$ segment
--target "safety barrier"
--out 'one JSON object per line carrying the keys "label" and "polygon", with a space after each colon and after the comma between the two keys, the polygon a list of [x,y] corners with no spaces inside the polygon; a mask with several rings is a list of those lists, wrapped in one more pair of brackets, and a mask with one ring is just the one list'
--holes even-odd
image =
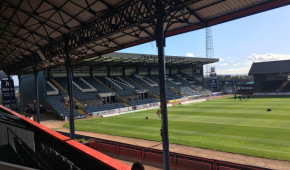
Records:
{"label": "safety barrier", "polygon": [[142,148],[141,150],[128,148],[126,147],[120,146],[119,149],[119,155],[130,157],[142,160],[143,159],[142,156],[143,155],[142,152]]}
{"label": "safety barrier", "polygon": [[[144,151],[143,155],[144,153],[144,158],[143,160],[150,162],[154,162],[156,163],[163,164],[163,152],[159,150],[147,148],[144,148],[143,151]],[[170,153],[170,162],[171,166],[174,166],[174,153]]]}
{"label": "safety barrier", "polygon": [[[92,148],[97,150],[111,153],[116,155],[117,157],[122,156],[137,159],[143,162],[145,161],[155,163],[162,165],[163,163],[163,152],[160,150],[127,144],[123,143],[94,138],[96,140],[91,140],[87,145]],[[246,170],[261,170],[266,168],[255,167],[251,166],[238,164],[227,162],[204,158],[187,155],[178,153],[170,152],[170,163],[172,168],[179,169],[185,169],[206,170],[237,170],[241,169]],[[79,137],[86,138],[90,138],[87,136],[78,135]]]}
{"label": "safety barrier", "polygon": [[248,170],[258,170],[265,169],[267,168],[262,168],[250,166],[246,165],[236,164],[228,162],[219,161],[215,161],[214,163],[214,167],[215,166],[217,170],[241,170],[239,169]]}
{"label": "safety barrier", "polygon": [[[8,144],[13,145],[13,149],[17,154],[21,154],[20,157],[27,163],[32,164],[36,163],[41,165],[41,169],[122,169],[127,170],[131,169],[131,167],[97,151],[54,131],[23,116],[11,110],[0,105],[0,112],[6,113],[8,115],[14,115],[15,117],[11,124],[16,124],[14,125],[20,128],[16,129],[11,126],[9,128],[10,130],[7,137],[9,142]],[[117,153],[116,149],[115,144],[111,144],[107,142],[99,146],[99,148],[105,148],[107,152]],[[32,132],[33,138],[25,139],[27,138],[23,137],[24,131],[20,129],[24,127]],[[0,138],[0,143],[4,143],[3,140],[4,140],[3,135]],[[31,167],[39,169],[39,166],[33,166]],[[32,152],[39,156],[32,156]],[[44,164],[48,166],[48,168],[43,167]],[[39,162],[41,158],[44,163]],[[0,126],[2,131],[4,126]],[[20,125],[16,125],[19,121]],[[24,133],[28,135],[30,133]]]}
{"label": "safety barrier", "polygon": [[212,165],[211,164],[197,161],[189,160],[181,158],[179,158],[177,159],[178,167],[181,168],[188,169],[192,169],[192,167],[196,167],[194,168],[196,169],[211,170],[212,169]]}

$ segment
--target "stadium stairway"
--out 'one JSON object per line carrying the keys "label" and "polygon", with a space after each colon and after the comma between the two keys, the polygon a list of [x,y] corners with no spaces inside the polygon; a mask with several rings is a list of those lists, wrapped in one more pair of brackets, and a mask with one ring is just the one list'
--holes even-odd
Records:
{"label": "stadium stairway", "polygon": [[[180,90],[176,87],[175,87],[169,83],[167,79],[166,80],[166,86],[168,86],[171,91],[176,94],[180,94],[183,96],[184,96],[186,95],[183,95],[182,94]],[[152,76],[155,80],[159,82],[159,78],[156,76]]]}
{"label": "stadium stairway", "polygon": [[95,77],[93,77],[97,82],[101,84],[109,90],[115,93],[117,98],[121,99],[123,103],[125,106],[129,106],[126,99],[119,94],[109,87],[104,83]]}
{"label": "stadium stairway", "polygon": [[182,96],[186,96],[185,95],[181,93],[182,92],[178,89],[172,86],[168,83],[166,83],[169,87],[172,92],[176,94],[181,94]]}
{"label": "stadium stairway", "polygon": [[[64,92],[66,92],[64,93],[68,95],[68,91],[60,84],[56,81],[57,80],[52,79],[51,80],[58,88]],[[80,101],[79,101],[74,97],[73,96],[74,102],[80,103]]]}
{"label": "stadium stairway", "polygon": [[285,86],[281,92],[290,92],[290,80],[286,81],[288,82]]}
{"label": "stadium stairway", "polygon": [[285,88],[286,86],[287,88],[288,83],[289,85],[290,80],[285,81],[278,89],[278,92],[283,92]]}
{"label": "stadium stairway", "polygon": [[85,115],[87,119],[89,117],[90,117],[84,110],[80,108],[81,109],[77,109],[77,110],[81,115]]}
{"label": "stadium stairway", "polygon": [[[135,83],[136,84],[137,84],[142,87],[142,88],[147,89],[147,88],[143,86],[143,85],[139,83],[127,76],[126,77],[126,78]],[[152,92],[149,92],[154,96],[156,96],[154,97],[158,100],[160,100],[160,97],[156,94]]]}
{"label": "stadium stairway", "polygon": [[200,85],[202,85],[202,82],[198,80],[193,78],[186,74],[181,72],[180,75],[181,75],[186,78],[189,79],[193,80],[194,82]]}
{"label": "stadium stairway", "polygon": [[54,79],[50,79],[50,81],[52,81],[59,89],[63,91],[67,94],[68,94],[67,88],[66,90],[61,84],[60,84],[55,80]]}
{"label": "stadium stairway", "polygon": [[[167,99],[170,100],[175,100],[178,95],[182,96],[180,91],[176,88],[172,86],[166,81],[166,83],[165,81],[167,87],[166,90]],[[155,79],[153,80],[159,82],[159,78],[155,76],[151,76],[152,79]]]}

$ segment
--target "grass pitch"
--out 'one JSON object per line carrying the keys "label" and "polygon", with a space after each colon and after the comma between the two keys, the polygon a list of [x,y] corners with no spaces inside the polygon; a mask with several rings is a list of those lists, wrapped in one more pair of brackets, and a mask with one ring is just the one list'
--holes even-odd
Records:
{"label": "grass pitch", "polygon": [[[268,98],[257,97],[246,100],[235,100],[232,98],[225,98],[187,105],[181,105],[168,108],[169,134],[169,142],[172,143],[210,149],[255,156],[283,160],[290,160],[290,97],[278,97]],[[76,130],[94,132],[122,136],[138,138],[150,140],[161,141],[160,133],[161,123],[161,119],[156,114],[157,109],[132,113],[106,118],[82,120],[75,120],[75,126]],[[273,111],[266,111],[269,107]],[[67,123],[65,127],[70,127]],[[145,119],[147,117],[150,119]]]}

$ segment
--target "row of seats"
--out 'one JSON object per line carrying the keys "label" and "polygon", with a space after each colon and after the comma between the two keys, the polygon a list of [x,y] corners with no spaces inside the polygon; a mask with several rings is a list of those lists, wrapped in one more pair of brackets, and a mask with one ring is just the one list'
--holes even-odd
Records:
{"label": "row of seats", "polygon": [[141,89],[143,88],[141,87],[137,84],[132,81],[125,76],[115,76],[113,77],[98,77],[99,80],[103,82],[109,87],[118,93],[122,96],[125,96],[136,95],[135,89],[136,90]]}
{"label": "row of seats", "polygon": [[196,83],[191,79],[189,79],[181,75],[169,75],[170,77],[174,79],[174,80],[179,82],[183,84],[181,85],[188,86],[195,85]]}
{"label": "row of seats", "polygon": [[90,87],[79,78],[73,78],[73,81],[77,84],[83,89],[89,89]]}
{"label": "row of seats", "polygon": [[[145,80],[145,76],[142,76],[140,79],[140,76],[128,76],[132,79],[140,84],[142,84],[145,88],[149,89],[154,93],[158,95],[160,94],[160,91],[158,77],[152,76],[151,75],[149,76],[150,75],[146,76],[146,81],[143,80]],[[172,92],[171,91],[167,85],[166,91],[167,99],[170,100],[178,99],[182,97],[181,95],[177,94],[175,94]],[[159,85],[157,86],[152,86],[154,85],[151,85],[155,83]],[[151,81],[150,82],[150,83],[147,82]]]}
{"label": "row of seats", "polygon": [[[183,87],[185,86],[186,87],[194,87],[194,88],[199,90],[202,91],[206,91],[204,92],[208,94],[212,93],[212,91],[208,89],[206,89],[197,83],[195,81],[193,78],[189,78],[184,76],[180,74],[178,75],[170,75],[170,77],[171,77],[177,81],[182,83]],[[187,96],[197,95],[201,95],[203,93],[195,91],[197,92],[195,94],[194,92],[190,90],[190,91],[185,92]]]}
{"label": "row of seats", "polygon": [[273,92],[278,91],[279,87],[282,85],[285,80],[269,80],[271,81],[267,81],[263,87],[261,91],[262,92]]}
{"label": "row of seats", "polygon": [[[166,91],[167,99],[170,100],[178,99],[182,98],[182,95],[175,93],[174,92],[170,90],[170,85],[169,87],[167,82]],[[151,76],[151,79],[159,80],[158,76]]]}
{"label": "row of seats", "polygon": [[[112,76],[108,78],[102,77],[95,77],[97,78],[89,77],[82,77],[88,83],[86,83],[79,78],[73,78],[74,82],[78,84],[81,88],[85,89],[93,87],[97,89],[97,92],[83,92],[73,84],[73,95],[80,101],[84,101],[100,99],[99,93],[107,93],[112,92],[99,82],[100,81],[102,82],[118,93],[122,96],[126,96],[137,95],[136,90],[140,90],[145,88],[150,90],[158,96],[160,92],[159,87],[159,80],[157,76],[149,75],[140,77],[141,76]],[[187,85],[189,89],[190,83],[175,75],[169,75],[168,77],[172,80],[167,82],[168,85],[166,89],[167,99],[169,100],[178,99],[182,97],[181,95],[172,92],[170,88],[172,86],[179,90]],[[67,116],[69,115],[68,111],[62,102],[65,97],[67,96],[64,92],[60,90],[60,94],[53,96],[48,96],[47,99],[50,104],[63,116]],[[123,103],[114,103],[112,104],[108,104],[88,106],[84,107],[84,111],[91,114],[92,113],[107,110],[109,110],[126,107]],[[129,100],[127,101],[130,106],[134,106],[158,102],[154,97],[153,99],[149,99]],[[55,78],[56,81],[66,89],[67,89],[67,78]],[[74,109],[74,115],[79,116],[80,114]],[[51,90],[49,87],[46,89]],[[119,85],[117,86],[115,84],[115,83]],[[178,82],[180,83],[173,83]],[[111,82],[114,81],[114,83]]]}
{"label": "row of seats", "polygon": [[287,82],[285,82],[286,84],[282,90],[282,92],[290,92],[290,80],[287,80]]}
{"label": "row of seats", "polygon": [[[47,96],[47,100],[50,105],[59,113],[62,117],[69,116],[69,111],[65,106],[63,103],[63,101],[66,96],[66,94],[62,91],[60,89],[59,94],[60,95]],[[74,107],[73,113],[75,117],[80,116],[80,114]]]}
{"label": "row of seats", "polygon": [[[86,92],[86,93],[81,91],[80,89],[73,85],[72,88],[73,86],[73,96],[77,98],[80,101],[90,100],[94,100],[100,98],[98,94],[98,92]],[[67,89],[67,80],[64,78],[55,78],[56,81],[60,84],[66,89]]]}
{"label": "row of seats", "polygon": [[[146,88],[150,90],[154,93],[158,95],[159,95],[159,86],[153,87],[151,83],[145,83],[147,82],[137,76],[127,76],[136,82],[140,84]],[[148,78],[150,79],[149,75]]]}
{"label": "row of seats", "polygon": [[[145,76],[133,75],[135,76],[128,76],[129,78],[125,76],[96,77],[101,81],[116,92],[122,96],[127,96],[136,95],[136,90],[143,89],[142,85],[143,86],[148,89],[149,89],[154,93],[158,95],[160,94],[159,87],[158,77],[149,75]],[[98,92],[83,92],[73,84],[73,93],[76,98],[81,101],[99,99],[99,93],[107,93],[111,91],[107,89],[102,85],[91,77],[84,77],[83,79],[89,83],[92,86],[98,90]],[[169,87],[172,86],[180,91],[181,91],[181,87],[185,87],[185,86],[189,87],[194,84],[190,84],[189,82],[194,82],[191,80],[186,80],[180,76],[174,75],[170,75],[167,77],[173,81],[166,80],[168,85],[166,91],[168,100],[177,99],[183,97],[180,95],[172,92]],[[80,78],[74,78],[74,82],[78,84],[81,88],[91,88],[87,84],[80,80]],[[59,83],[65,88],[67,88],[67,83],[66,78],[54,78]],[[194,94],[193,90],[191,91],[187,90],[188,95],[198,95],[198,93]],[[137,82],[138,84],[134,83]]]}
{"label": "row of seats", "polygon": [[155,98],[152,98],[148,99],[141,99],[137,100],[127,101],[127,102],[130,106],[134,106],[141,105],[145,104],[158,102],[159,101]]}

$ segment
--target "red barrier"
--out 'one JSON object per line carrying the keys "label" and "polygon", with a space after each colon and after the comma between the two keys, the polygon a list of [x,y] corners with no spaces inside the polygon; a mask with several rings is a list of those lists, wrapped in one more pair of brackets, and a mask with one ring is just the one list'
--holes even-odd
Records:
{"label": "red barrier", "polygon": [[142,160],[142,151],[140,150],[132,149],[124,147],[119,147],[119,155],[130,157],[135,158]]}
{"label": "red barrier", "polygon": [[155,153],[147,152],[145,154],[145,160],[147,161],[154,162],[162,164],[163,162],[163,155],[159,153]]}
{"label": "red barrier", "polygon": [[[163,153],[161,152],[151,152],[150,150],[146,150],[144,154],[144,160],[151,162],[155,162],[161,164],[163,164]],[[173,159],[173,154],[170,154],[170,163],[172,167],[174,162]]]}
{"label": "red barrier", "polygon": [[92,148],[97,150],[97,145],[95,141],[90,141],[88,144],[88,146]]}
{"label": "red barrier", "polygon": [[251,166],[238,164],[226,162],[219,161],[215,161],[215,165],[217,170],[221,170],[219,169],[226,170],[237,170],[241,169],[246,170],[264,170],[264,168],[254,167]]}
{"label": "red barrier", "polygon": [[212,165],[209,163],[207,163],[191,160],[181,158],[177,158],[177,168],[191,169],[198,170],[210,170],[212,169]]}
{"label": "red barrier", "polygon": [[239,169],[229,167],[219,166],[219,168],[217,169],[222,170],[241,170]]}
{"label": "red barrier", "polygon": [[[214,160],[202,158],[188,155],[179,154],[175,154],[176,164],[175,162],[176,168],[183,168],[192,169],[193,166],[196,167],[199,169],[214,169]],[[203,168],[199,168],[197,167],[201,167]]]}
{"label": "red barrier", "polygon": [[111,153],[117,154],[117,146],[116,145],[101,143],[97,143],[98,147],[96,147],[100,150]]}
{"label": "red barrier", "polygon": [[25,124],[31,128],[38,130],[34,133],[37,133],[37,131],[45,133],[45,134],[50,136],[55,139],[55,140],[61,144],[64,144],[70,147],[71,147],[72,150],[79,151],[80,155],[80,158],[83,159],[82,156],[87,157],[93,160],[97,163],[101,163],[101,164],[106,166],[111,169],[120,169],[124,170],[127,169],[131,169],[131,167],[114,159],[95,150],[65,136],[57,132],[27,118],[5,107],[1,105],[0,104],[0,108],[10,113],[11,114],[16,116],[23,120],[23,122],[27,122]]}
{"label": "red barrier", "polygon": [[[96,149],[112,153],[123,156],[126,156],[138,159],[141,161],[155,162],[156,163],[163,164],[163,154],[161,150],[154,149],[131,145],[127,144],[104,140],[104,141],[93,142],[95,141],[89,142],[89,146]],[[237,170],[241,169],[246,170],[261,170],[264,168],[255,167],[244,165],[226,162],[203,158],[187,155],[180,154],[170,152],[170,162],[171,166],[175,168],[190,169],[199,169],[204,170],[202,169],[213,170]]]}

